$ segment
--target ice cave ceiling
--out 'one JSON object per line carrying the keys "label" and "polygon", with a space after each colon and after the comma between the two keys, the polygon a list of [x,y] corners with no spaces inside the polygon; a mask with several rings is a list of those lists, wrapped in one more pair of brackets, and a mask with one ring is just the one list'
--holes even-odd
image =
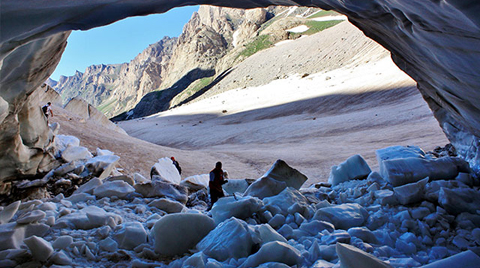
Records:
{"label": "ice cave ceiling", "polygon": [[462,156],[466,158],[478,175],[480,164],[480,90],[480,2],[473,0],[452,1],[442,0],[409,1],[405,0],[372,0],[368,1],[342,0],[296,0],[246,0],[242,1],[222,0],[211,1],[157,0],[105,0],[85,1],[43,0],[2,0],[0,7],[0,129],[0,181],[22,174],[34,174],[48,163],[43,150],[48,139],[48,128],[40,126],[40,113],[29,95],[49,77],[58,63],[65,46],[70,30],[84,30],[108,24],[127,17],[165,12],[172,8],[188,5],[211,5],[242,8],[266,7],[270,5],[295,5],[333,9],[348,16],[349,20],[367,35],[391,51],[395,63],[418,83],[418,88],[429,105],[443,130]]}

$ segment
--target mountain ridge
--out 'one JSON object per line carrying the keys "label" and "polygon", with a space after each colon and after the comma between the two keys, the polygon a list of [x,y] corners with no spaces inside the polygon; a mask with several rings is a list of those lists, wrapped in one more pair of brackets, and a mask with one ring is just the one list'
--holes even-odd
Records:
{"label": "mountain ridge", "polygon": [[[212,81],[234,65],[249,57],[241,54],[246,49],[246,45],[256,42],[260,33],[269,27],[274,29],[268,33],[269,44],[290,38],[285,28],[296,26],[304,22],[306,17],[319,11],[321,9],[276,7],[247,10],[205,6],[201,6],[184,27],[182,34],[178,37],[170,38],[166,37],[158,42],[151,45],[130,62],[121,64],[105,64],[89,66],[84,73],[78,71],[74,76],[63,77],[56,83],[49,80],[47,83],[60,93],[65,102],[74,97],[81,97],[110,117],[123,113],[119,119],[134,118],[143,116],[168,109],[190,98],[192,94],[183,94],[187,89],[195,94],[198,90],[199,84],[207,84]],[[289,18],[278,27],[270,27],[283,18]]]}

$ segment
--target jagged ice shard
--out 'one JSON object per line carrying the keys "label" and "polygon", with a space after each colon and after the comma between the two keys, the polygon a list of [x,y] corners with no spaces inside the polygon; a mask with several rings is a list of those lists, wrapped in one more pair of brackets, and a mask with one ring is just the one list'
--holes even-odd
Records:
{"label": "jagged ice shard", "polygon": [[377,0],[373,1],[333,0],[263,0],[235,1],[225,0],[207,1],[160,0],[90,1],[33,0],[3,0],[0,9],[1,32],[0,37],[0,143],[0,181],[23,174],[36,174],[43,166],[48,165],[49,157],[44,151],[50,144],[49,133],[37,103],[31,93],[47,79],[54,70],[65,47],[70,30],[85,30],[112,23],[127,17],[167,12],[171,8],[194,4],[246,8],[265,7],[271,5],[295,5],[333,9],[348,16],[349,20],[367,35],[389,50],[395,63],[418,83],[418,88],[429,105],[440,125],[461,156],[465,157],[478,176],[480,169],[480,90],[480,16],[480,3],[474,0],[450,1],[395,1]]}

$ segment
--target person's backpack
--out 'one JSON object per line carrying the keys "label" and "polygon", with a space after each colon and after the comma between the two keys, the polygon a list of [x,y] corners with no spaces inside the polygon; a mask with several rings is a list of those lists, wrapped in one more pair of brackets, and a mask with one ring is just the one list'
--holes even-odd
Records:
{"label": "person's backpack", "polygon": [[42,110],[45,115],[47,115],[48,107],[47,105],[46,105],[42,107]]}

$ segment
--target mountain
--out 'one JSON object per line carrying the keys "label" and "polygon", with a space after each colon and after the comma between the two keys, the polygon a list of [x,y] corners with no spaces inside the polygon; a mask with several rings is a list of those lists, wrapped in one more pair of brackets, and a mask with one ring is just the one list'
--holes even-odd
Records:
{"label": "mountain", "polygon": [[[151,45],[129,63],[93,65],[87,68],[84,73],[78,72],[73,76],[60,78],[58,82],[49,79],[48,84],[60,93],[64,101],[77,97],[82,98],[110,117],[115,116],[115,121],[146,116],[191,101],[202,94],[228,74],[232,67],[246,59],[261,49],[267,48],[280,41],[299,38],[301,34],[287,30],[303,24],[309,25],[312,33],[318,30],[317,23],[310,19],[318,16],[332,14],[319,9],[291,7],[279,7],[261,8],[248,10],[205,6],[201,6],[184,27],[182,34],[177,38],[166,37],[156,43]],[[330,26],[339,22],[330,22]]]}

